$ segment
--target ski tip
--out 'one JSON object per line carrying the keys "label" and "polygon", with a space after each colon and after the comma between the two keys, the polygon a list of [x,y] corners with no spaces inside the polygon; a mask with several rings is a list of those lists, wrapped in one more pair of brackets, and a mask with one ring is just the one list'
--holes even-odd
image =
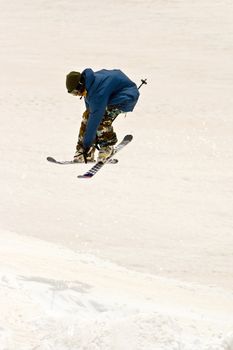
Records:
{"label": "ski tip", "polygon": [[56,160],[55,159],[51,157],[47,157],[47,159],[46,157],[47,161],[52,162],[56,162]]}
{"label": "ski tip", "polygon": [[129,134],[125,136],[124,140],[131,141],[133,139],[133,135]]}
{"label": "ski tip", "polygon": [[84,179],[90,179],[94,176],[91,174],[89,175],[78,175],[77,178]]}

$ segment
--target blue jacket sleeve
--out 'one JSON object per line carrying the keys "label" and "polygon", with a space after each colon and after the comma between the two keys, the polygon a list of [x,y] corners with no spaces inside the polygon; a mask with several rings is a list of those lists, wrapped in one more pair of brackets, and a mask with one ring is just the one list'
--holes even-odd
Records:
{"label": "blue jacket sleeve", "polygon": [[86,128],[85,135],[84,134],[83,144],[84,148],[89,148],[95,140],[96,136],[97,130],[103,118],[107,104],[107,100],[103,100],[99,97],[98,101],[96,100],[89,104],[89,110],[90,112]]}

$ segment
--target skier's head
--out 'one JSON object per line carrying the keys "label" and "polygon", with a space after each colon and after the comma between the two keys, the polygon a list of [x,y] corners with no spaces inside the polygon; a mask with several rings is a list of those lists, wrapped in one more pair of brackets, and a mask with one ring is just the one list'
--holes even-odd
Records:
{"label": "skier's head", "polygon": [[85,81],[83,76],[80,72],[72,71],[66,77],[66,87],[68,91],[68,93],[72,93],[70,94],[77,96],[83,96],[85,92]]}

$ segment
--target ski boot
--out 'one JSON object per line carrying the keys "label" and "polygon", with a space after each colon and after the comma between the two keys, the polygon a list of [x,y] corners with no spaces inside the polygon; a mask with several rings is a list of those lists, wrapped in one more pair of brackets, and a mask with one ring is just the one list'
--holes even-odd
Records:
{"label": "ski boot", "polygon": [[[83,148],[79,146],[80,147],[77,147],[74,157],[74,162],[80,163],[84,163],[85,161],[83,155]],[[86,159],[88,163],[91,162],[95,162],[94,154],[95,152],[95,148],[93,147],[88,153]]]}
{"label": "ski boot", "polygon": [[114,152],[114,147],[112,146],[104,146],[106,147],[101,147],[99,151],[98,157],[97,158],[97,162],[102,162],[104,163]]}

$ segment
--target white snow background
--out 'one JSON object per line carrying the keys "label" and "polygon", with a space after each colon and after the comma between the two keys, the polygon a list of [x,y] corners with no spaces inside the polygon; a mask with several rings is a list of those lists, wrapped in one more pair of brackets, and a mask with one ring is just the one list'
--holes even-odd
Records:
{"label": "white snow background", "polygon": [[[231,0],[120,0],[116,1],[40,0],[0,1],[0,109],[1,113],[0,142],[1,165],[0,184],[0,350],[233,350],[233,345],[233,53],[233,4]],[[89,67],[94,70],[120,68],[139,85],[141,78],[148,78],[148,85],[141,88],[141,97],[133,113],[119,116],[114,125],[120,141],[128,132],[134,135],[133,142],[119,154],[117,165],[106,165],[92,180],[81,180],[76,177],[88,169],[87,165],[57,166],[46,161],[47,156],[63,159],[72,159],[85,102],[67,94],[65,87],[65,75],[72,70],[82,70]]]}

